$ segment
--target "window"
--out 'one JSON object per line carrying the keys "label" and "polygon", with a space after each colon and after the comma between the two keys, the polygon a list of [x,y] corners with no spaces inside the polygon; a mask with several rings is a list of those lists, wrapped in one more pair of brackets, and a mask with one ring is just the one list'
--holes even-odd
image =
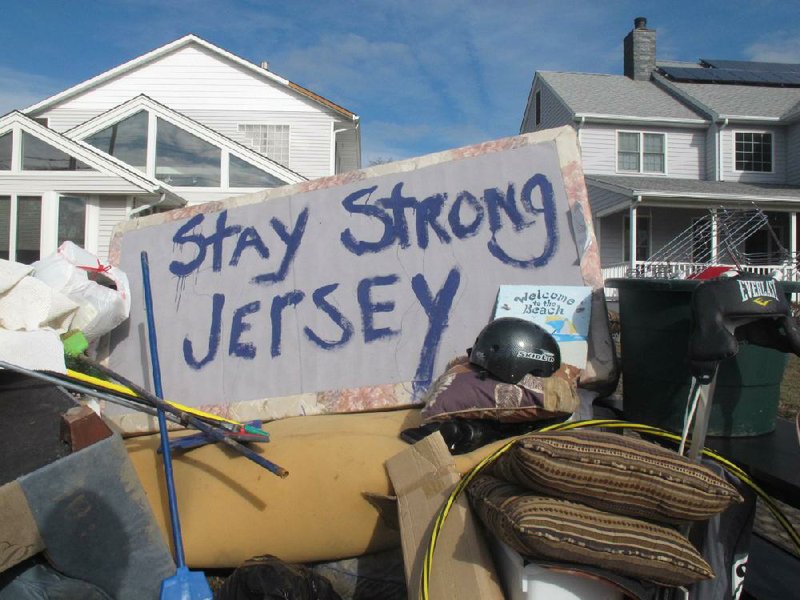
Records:
{"label": "window", "polygon": [[665,148],[665,134],[659,133],[629,132],[618,132],[617,149],[618,156],[617,167],[618,172],[639,173],[666,173]]}
{"label": "window", "polygon": [[22,136],[22,170],[33,171],[62,171],[93,170],[89,166],[74,157],[23,131]]}
{"label": "window", "polygon": [[245,124],[238,124],[238,131],[244,136],[245,144],[262,154],[283,165],[289,166],[289,135],[290,129],[289,125]]}
{"label": "window", "polygon": [[58,229],[57,233],[58,237],[57,242],[59,246],[66,241],[70,241],[80,246],[84,246],[85,242],[86,204],[86,199],[78,197],[62,196],[59,201],[58,210]]}
{"label": "window", "polygon": [[97,148],[123,161],[142,172],[146,172],[148,121],[148,112],[141,111],[119,122],[88,137],[85,141]]}
{"label": "window", "polygon": [[749,172],[772,172],[772,133],[746,132],[735,132],[735,170]]}
{"label": "window", "polygon": [[8,260],[10,259],[10,224],[11,196],[0,196],[0,258]]}
{"label": "window", "polygon": [[[30,264],[38,260],[43,256],[53,251],[64,241],[69,240],[81,246],[86,247],[86,228],[87,199],[79,197],[60,197],[44,198],[40,196],[11,195],[0,196],[0,258]],[[57,207],[58,220],[54,222],[53,206]],[[55,205],[50,201],[57,201]]]}
{"label": "window", "polygon": [[264,188],[281,186],[285,183],[273,175],[266,172],[243,160],[234,155],[229,155],[229,187],[253,187]]}
{"label": "window", "polygon": [[0,170],[11,170],[12,145],[12,133],[9,132],[0,136]]}
{"label": "window", "polygon": [[[111,125],[86,137],[85,141],[101,151],[113,156],[144,173],[154,173],[157,179],[176,187],[245,188],[266,188],[286,185],[285,181],[229,151],[224,153],[218,142],[201,137],[201,132],[192,132],[152,113],[148,110],[143,109]],[[274,142],[269,131],[262,131],[254,124],[249,131],[253,136],[257,133],[266,135],[262,141],[268,146]],[[151,119],[155,119],[155,142],[149,138]],[[228,164],[228,179],[223,181],[224,161]],[[288,155],[288,126],[284,127],[286,150]],[[155,154],[155,164],[149,164],[153,161],[152,154]]]}
{"label": "window", "polygon": [[26,264],[30,264],[40,259],[42,202],[39,196],[18,196],[17,201],[17,209],[15,253],[13,260]]}
{"label": "window", "polygon": [[[636,221],[637,225],[636,236],[636,260],[642,261],[650,258],[650,233],[651,229],[650,224],[650,215],[638,215]],[[623,261],[630,261],[630,217],[625,214],[623,224]]]}
{"label": "window", "polygon": [[155,172],[156,178],[174,186],[213,187],[221,187],[221,152],[219,148],[180,128],[158,117],[157,122],[156,159]]}
{"label": "window", "polygon": [[537,90],[535,94],[535,125],[538,126],[541,124],[541,91]]}

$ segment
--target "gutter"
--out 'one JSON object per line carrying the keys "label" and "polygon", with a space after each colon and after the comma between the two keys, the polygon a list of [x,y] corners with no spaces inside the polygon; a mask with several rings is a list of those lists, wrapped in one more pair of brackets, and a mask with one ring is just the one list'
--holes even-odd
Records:
{"label": "gutter", "polygon": [[651,118],[653,117],[639,117],[609,114],[589,113],[575,113],[575,119],[587,119],[593,122],[615,124],[628,124],[633,122],[639,124],[644,125],[665,126],[669,125],[678,126],[683,126],[695,128],[703,128],[709,125],[711,121],[704,119],[691,119],[667,117]]}
{"label": "gutter", "polygon": [[[159,198],[156,202],[148,203],[136,208],[131,210],[128,214],[128,219],[133,218],[144,211],[149,210],[161,205],[166,201],[167,197],[167,192],[162,190]],[[182,201],[183,199],[178,196],[174,196]]]}

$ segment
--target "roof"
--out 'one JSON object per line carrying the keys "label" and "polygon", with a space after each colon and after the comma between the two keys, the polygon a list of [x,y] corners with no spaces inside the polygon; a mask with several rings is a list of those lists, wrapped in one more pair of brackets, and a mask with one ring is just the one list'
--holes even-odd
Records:
{"label": "roof", "polygon": [[682,103],[653,82],[647,81],[635,81],[625,76],[617,75],[562,72],[537,72],[536,76],[549,85],[577,116],[596,117],[616,117],[621,119],[634,118],[653,120],[663,120],[697,124],[706,122],[702,115]]}
{"label": "roof", "polygon": [[358,121],[359,117],[350,111],[319,95],[274,73],[229,52],[193,34],[189,34],[185,36],[113,68],[26,108],[21,112],[28,113],[42,110],[143,65],[156,60],[182,47],[192,44],[196,44],[225,59],[245,68],[255,75],[269,80],[285,87],[352,121]]}
{"label": "roof", "polygon": [[160,103],[145,95],[141,94],[112,109],[101,114],[64,133],[71,139],[85,139],[95,133],[110,126],[139,111],[146,109],[205,140],[245,158],[254,165],[288,183],[296,183],[307,180],[304,176],[202,124]]}
{"label": "roof", "polygon": [[788,115],[796,109],[800,103],[800,87],[783,87],[725,84],[668,82],[669,84],[703,104],[720,118],[757,118],[778,120]]}
{"label": "roof", "polygon": [[724,201],[800,201],[800,186],[776,185],[757,183],[749,183],[656,177],[610,176],[585,175],[586,182],[633,197],[638,196],[654,196],[664,198],[700,198]]}

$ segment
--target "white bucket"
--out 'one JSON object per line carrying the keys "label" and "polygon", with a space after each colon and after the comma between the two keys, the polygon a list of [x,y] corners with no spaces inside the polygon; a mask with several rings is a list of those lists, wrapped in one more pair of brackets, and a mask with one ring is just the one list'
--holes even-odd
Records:
{"label": "white bucket", "polygon": [[503,586],[508,600],[624,600],[624,593],[617,587],[597,577],[544,568],[533,563],[526,564],[522,556],[494,536],[489,534],[491,547],[501,576]]}

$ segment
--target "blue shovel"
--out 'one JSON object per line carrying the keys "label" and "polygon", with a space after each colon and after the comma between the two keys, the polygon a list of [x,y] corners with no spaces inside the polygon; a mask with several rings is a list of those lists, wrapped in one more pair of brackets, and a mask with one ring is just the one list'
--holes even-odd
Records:
{"label": "blue shovel", "polygon": [[[166,420],[164,410],[159,407],[157,411],[164,468],[168,497],[174,550],[177,567],[176,574],[162,581],[160,600],[213,600],[213,595],[203,572],[191,571],[186,567],[172,466],[172,460]],[[160,366],[157,349],[157,341],[154,320],[150,281],[148,256],[146,251],[141,251],[141,264],[148,331],[148,337],[155,395],[163,400],[163,392],[161,382]]]}

